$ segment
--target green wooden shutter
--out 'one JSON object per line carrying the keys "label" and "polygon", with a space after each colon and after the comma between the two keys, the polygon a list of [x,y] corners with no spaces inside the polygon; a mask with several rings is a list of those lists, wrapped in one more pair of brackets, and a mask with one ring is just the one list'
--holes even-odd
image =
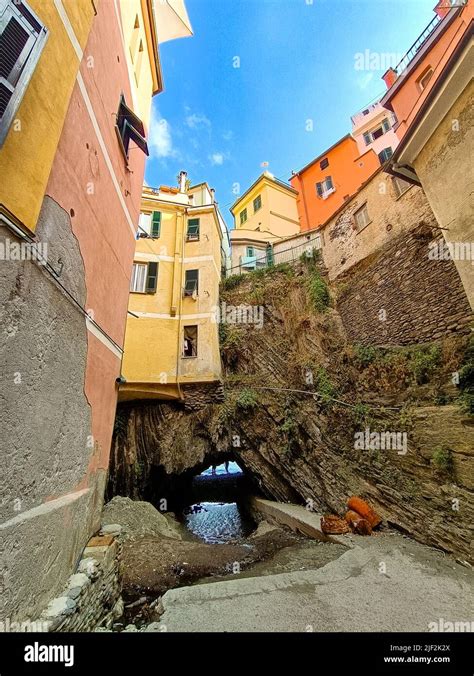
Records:
{"label": "green wooden shutter", "polygon": [[268,266],[273,266],[274,264],[274,256],[273,247],[271,244],[267,244],[266,251],[266,261]]}
{"label": "green wooden shutter", "polygon": [[161,223],[161,212],[154,211],[152,216],[151,235],[152,238],[156,238],[160,237]]}
{"label": "green wooden shutter", "polygon": [[156,293],[157,287],[158,266],[158,262],[149,262],[148,265],[146,284],[146,293]]}
{"label": "green wooden shutter", "polygon": [[317,182],[316,185],[316,190],[319,197],[322,197],[323,192],[322,185],[320,182]]}

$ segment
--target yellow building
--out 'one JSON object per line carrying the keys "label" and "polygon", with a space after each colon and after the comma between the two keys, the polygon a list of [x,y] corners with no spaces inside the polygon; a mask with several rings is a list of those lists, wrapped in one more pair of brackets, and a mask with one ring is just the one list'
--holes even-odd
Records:
{"label": "yellow building", "polygon": [[284,238],[295,234],[300,231],[296,201],[297,191],[287,184],[275,178],[270,172],[266,171],[259,177],[243,195],[236,200],[230,210],[234,218],[235,229],[230,232],[232,251],[232,270],[247,271],[255,269],[260,264],[265,265],[265,255],[271,256],[271,244]]}
{"label": "yellow building", "polygon": [[0,221],[11,227],[34,232],[78,71],[81,62],[76,51],[85,49],[94,17],[94,9],[90,0],[67,1],[68,21],[73,27],[78,44],[75,49],[68,37],[63,19],[52,0],[31,0],[22,3],[0,0],[0,22],[2,39],[9,45],[9,58],[0,83],[0,156],[1,170],[0,193]]}
{"label": "yellow building", "polygon": [[190,187],[186,186],[186,172],[180,172],[178,188],[162,186],[158,189],[143,188],[139,236],[136,246],[131,284],[122,373],[119,397],[120,401],[136,399],[177,399],[191,402],[197,385],[210,394],[220,390],[221,370],[216,312],[223,259],[223,222],[214,199],[214,191],[205,183]]}

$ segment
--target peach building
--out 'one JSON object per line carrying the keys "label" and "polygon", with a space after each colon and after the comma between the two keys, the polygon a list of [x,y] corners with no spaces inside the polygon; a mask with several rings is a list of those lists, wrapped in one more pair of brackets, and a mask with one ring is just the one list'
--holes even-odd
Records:
{"label": "peach building", "polygon": [[294,173],[290,179],[291,186],[298,191],[297,206],[302,231],[316,229],[341,207],[341,206],[380,166],[380,161],[375,151],[370,146],[361,154],[357,141],[348,133],[328,149],[313,160],[299,171]]}

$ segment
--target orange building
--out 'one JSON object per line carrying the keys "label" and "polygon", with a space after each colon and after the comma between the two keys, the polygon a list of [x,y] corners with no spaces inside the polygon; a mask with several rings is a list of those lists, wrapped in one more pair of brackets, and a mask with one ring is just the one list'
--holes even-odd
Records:
{"label": "orange building", "polygon": [[[394,69],[389,69],[384,77],[388,90],[382,101],[382,105],[394,112],[398,120],[395,129],[400,141],[389,163],[389,172],[422,187],[445,239],[445,247],[455,264],[471,305],[474,310],[474,274],[473,270],[474,250],[474,205],[472,199],[474,192],[474,174],[472,168],[472,159],[474,144],[474,128],[472,121],[474,106],[474,81],[472,76],[474,59],[474,0],[441,0],[435,8],[436,15]],[[434,255],[432,259],[434,264],[443,257]]]}
{"label": "orange building", "polygon": [[334,214],[348,198],[352,196],[367,179],[380,168],[380,162],[376,153],[371,148],[361,155],[356,141],[349,133],[298,172],[294,172],[290,180],[292,187],[298,191],[297,206],[302,231],[318,228]]}
{"label": "orange building", "polygon": [[449,4],[449,0],[440,0],[434,10],[436,14],[396,67],[388,70],[383,77],[388,89],[381,101],[381,105],[394,113],[398,121],[394,129],[400,140],[415,120],[424,103],[462,40],[472,26],[474,12],[472,0],[458,0]]}

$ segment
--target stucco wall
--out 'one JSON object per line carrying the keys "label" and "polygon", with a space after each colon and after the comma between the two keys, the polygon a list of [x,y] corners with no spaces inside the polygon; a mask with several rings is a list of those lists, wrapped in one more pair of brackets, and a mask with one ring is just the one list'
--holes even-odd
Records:
{"label": "stucco wall", "polygon": [[[60,136],[79,65],[79,61],[70,42],[53,0],[28,0],[29,4],[49,31],[48,39],[15,116],[15,125],[11,126],[0,153],[1,178],[0,183],[0,203],[5,205],[27,228],[34,231]],[[76,29],[76,34],[81,47],[85,46],[94,15],[93,7],[89,0],[68,0],[67,7],[70,18]],[[14,129],[19,123],[20,129]]]}
{"label": "stucco wall", "polygon": [[471,83],[454,104],[424,147],[415,162],[415,168],[431,206],[440,225],[444,228],[443,233],[446,242],[471,243],[471,260],[454,260],[471,305],[474,309],[474,172],[473,168],[474,146],[474,83],[471,79]]}
{"label": "stucco wall", "polygon": [[[1,441],[4,466],[1,478],[1,582],[3,587],[0,615],[12,618],[32,617],[65,582],[98,516],[100,503],[94,504],[96,487],[94,479],[84,482],[88,466],[94,456],[95,448],[90,442],[92,427],[90,406],[84,391],[87,350],[87,333],[84,316],[40,266],[31,261],[3,261],[0,267],[1,317],[2,330],[0,348],[4,365],[0,417],[2,429]],[[46,198],[39,218],[37,232],[39,241],[48,243],[48,261],[56,271],[63,266],[59,279],[82,304],[85,300],[84,266],[77,241],[72,232],[69,215],[50,198]]]}

